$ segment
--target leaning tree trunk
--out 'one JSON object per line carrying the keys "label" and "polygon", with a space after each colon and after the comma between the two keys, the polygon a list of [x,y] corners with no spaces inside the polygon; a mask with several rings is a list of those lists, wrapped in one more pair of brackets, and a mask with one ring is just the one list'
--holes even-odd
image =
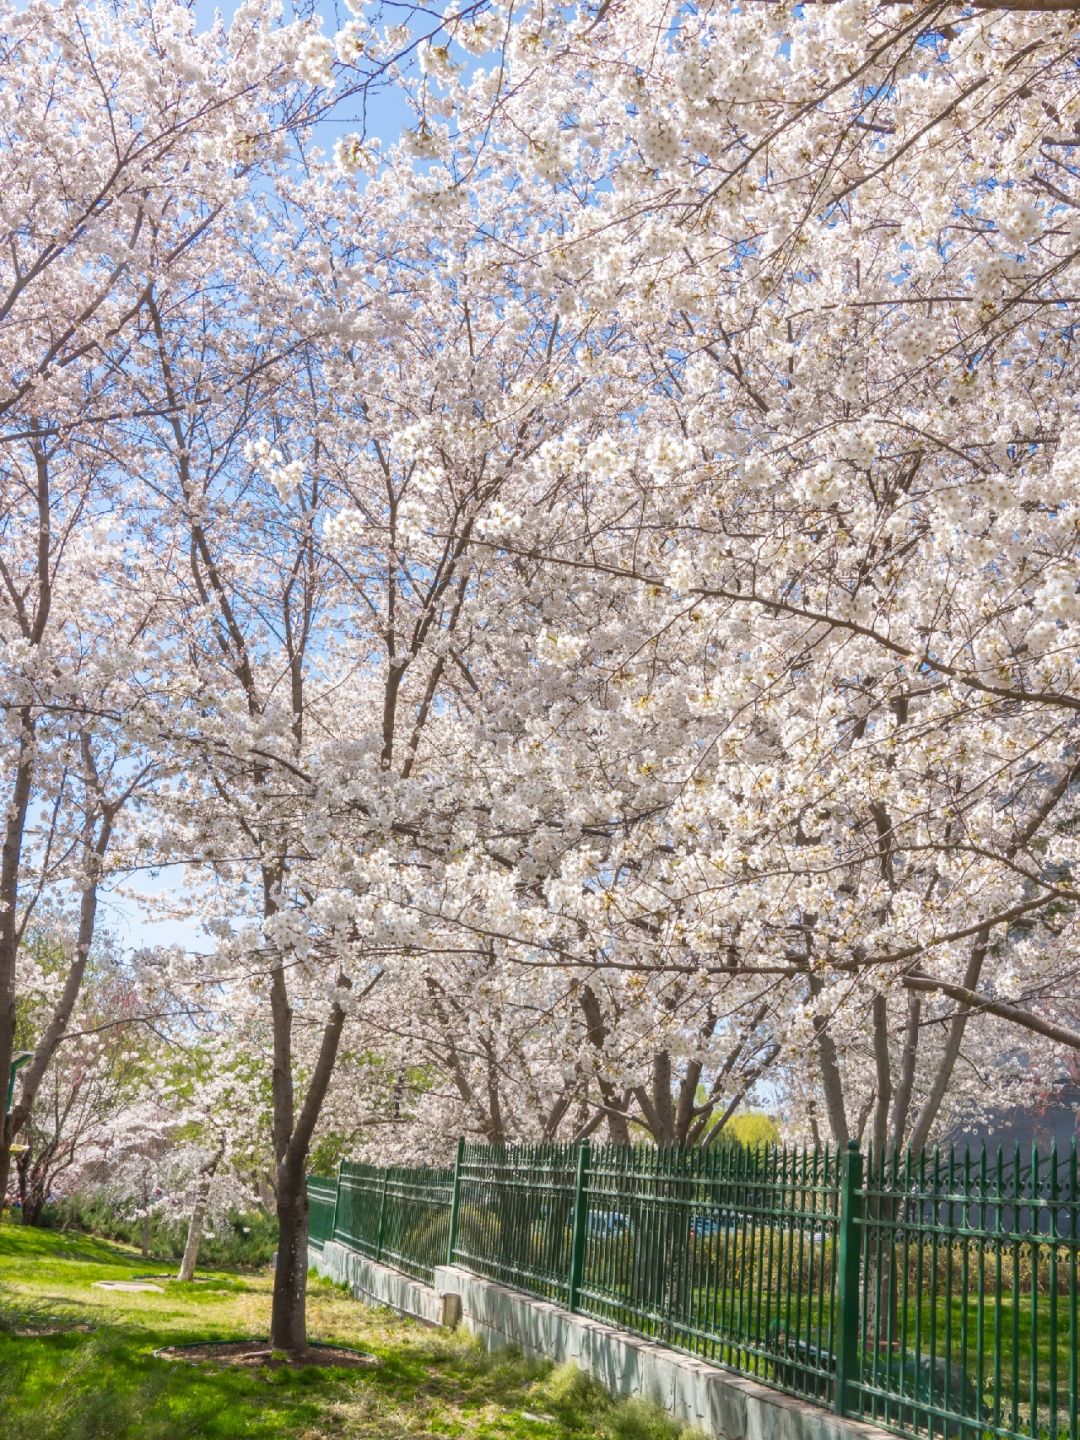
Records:
{"label": "leaning tree trunk", "polygon": [[177,1279],[188,1283],[192,1280],[197,1262],[213,1178],[223,1154],[223,1144],[212,1155],[200,1172],[183,1255]]}
{"label": "leaning tree trunk", "polygon": [[299,1163],[282,1162],[278,1174],[277,1214],[279,1234],[272,1302],[270,1342],[272,1348],[296,1353],[306,1348],[306,1287],[308,1264],[308,1205],[305,1172],[302,1159]]}
{"label": "leaning tree trunk", "polygon": [[201,1182],[190,1217],[185,1246],[177,1278],[181,1282],[189,1282],[193,1279],[198,1257],[209,1197],[209,1178],[205,1183]]}

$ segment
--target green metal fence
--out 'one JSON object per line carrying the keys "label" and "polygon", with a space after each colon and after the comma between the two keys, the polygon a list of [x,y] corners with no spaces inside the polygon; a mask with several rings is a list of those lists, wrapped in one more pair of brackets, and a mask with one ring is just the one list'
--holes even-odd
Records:
{"label": "green metal fence", "polygon": [[312,1175],[308,1177],[309,1225],[309,1244],[321,1250],[328,1239],[332,1238],[337,1195],[337,1181],[335,1177],[324,1177]]}
{"label": "green metal fence", "polygon": [[952,1150],[869,1158],[862,1192],[860,1348],[862,1369],[854,1383],[859,1413],[888,1428],[923,1436],[1045,1437],[1049,1440],[1078,1440],[1080,1200],[1075,1142],[1067,1155],[994,1151],[958,1154]]}
{"label": "green metal fence", "polygon": [[577,1157],[576,1147],[564,1145],[492,1147],[467,1145],[460,1148],[457,1171],[458,1213],[454,1230],[452,1262],[484,1276],[541,1297],[566,1303],[570,1273]]}
{"label": "green metal fence", "polygon": [[831,1391],[836,1278],[834,1256],[839,1200],[839,1174],[832,1153],[784,1149],[753,1152],[737,1147],[700,1151],[606,1147],[592,1153],[587,1174],[588,1200],[581,1285],[576,1307],[583,1313],[731,1367],[805,1397],[820,1398]]}
{"label": "green metal fence", "polygon": [[435,1265],[446,1263],[454,1168],[413,1167],[383,1167],[343,1161],[338,1180],[338,1202],[332,1238],[377,1261],[386,1262],[416,1278],[432,1281]]}
{"label": "green metal fence", "polygon": [[[424,1279],[445,1260],[567,1308],[737,1370],[785,1391],[921,1440],[1078,1440],[1080,1206],[1075,1144],[1068,1156],[933,1153],[862,1157],[859,1151],[796,1148],[685,1150],[632,1146],[472,1146],[461,1143],[454,1168],[404,1170],[342,1165],[333,1238]],[[312,1204],[325,1208],[325,1181],[315,1181]]]}

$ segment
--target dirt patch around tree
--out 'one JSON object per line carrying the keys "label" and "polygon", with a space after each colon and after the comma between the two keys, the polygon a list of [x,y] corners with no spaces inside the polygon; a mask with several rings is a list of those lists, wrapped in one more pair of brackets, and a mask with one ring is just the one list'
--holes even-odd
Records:
{"label": "dirt patch around tree", "polygon": [[18,1338],[41,1338],[64,1334],[83,1333],[91,1333],[95,1328],[91,1323],[47,1323],[40,1325],[21,1328],[16,1328],[9,1332]]}
{"label": "dirt patch around tree", "polygon": [[210,1277],[195,1275],[190,1281],[181,1282],[176,1273],[161,1274],[134,1275],[132,1279],[138,1281],[161,1281],[176,1284],[180,1283],[201,1285],[210,1283]]}
{"label": "dirt patch around tree", "polygon": [[250,1368],[266,1367],[272,1369],[314,1366],[345,1368],[374,1368],[379,1362],[374,1356],[362,1351],[332,1345],[314,1344],[297,1353],[271,1349],[263,1340],[235,1342],[211,1342],[165,1347],[154,1352],[160,1358],[191,1363],[210,1363],[224,1366]]}

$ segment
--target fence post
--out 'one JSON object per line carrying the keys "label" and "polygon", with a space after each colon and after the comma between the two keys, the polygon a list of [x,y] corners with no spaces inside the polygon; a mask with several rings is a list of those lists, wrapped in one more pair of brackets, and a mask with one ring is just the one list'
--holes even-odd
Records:
{"label": "fence post", "polygon": [[460,1202],[461,1174],[464,1159],[465,1139],[462,1135],[458,1141],[455,1160],[450,1213],[446,1263],[448,1267],[453,1265],[453,1254],[457,1239],[459,1222]]}
{"label": "fence post", "polygon": [[861,1219],[863,1162],[857,1141],[852,1140],[842,1154],[839,1201],[840,1205],[837,1252],[837,1311],[834,1410],[841,1416],[849,1414],[853,1408],[852,1383],[858,1376],[859,1299],[861,1268]]}
{"label": "fence post", "polygon": [[384,1167],[382,1173],[382,1182],[378,1223],[375,1259],[377,1263],[381,1260],[384,1232],[388,1176],[388,1168]]}
{"label": "fence post", "polygon": [[578,1147],[572,1222],[572,1232],[570,1270],[568,1286],[567,1308],[570,1313],[577,1311],[579,1294],[583,1276],[588,1214],[586,1194],[588,1168],[591,1155],[591,1145],[586,1139]]}
{"label": "fence post", "polygon": [[337,1217],[341,1183],[341,1171],[344,1161],[339,1161],[339,1165],[335,1185],[335,1195],[333,1212],[329,1239],[332,1243],[335,1238]]}

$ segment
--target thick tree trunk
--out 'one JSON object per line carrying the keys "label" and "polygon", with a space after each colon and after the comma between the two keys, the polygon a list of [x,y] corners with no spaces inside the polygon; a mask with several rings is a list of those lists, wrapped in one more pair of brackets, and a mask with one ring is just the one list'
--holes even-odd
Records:
{"label": "thick tree trunk", "polygon": [[270,1342],[272,1348],[292,1352],[302,1351],[306,1346],[306,1284],[308,1265],[308,1208],[305,1172],[302,1161],[298,1164],[283,1163],[278,1169],[277,1213],[279,1233],[272,1302]]}
{"label": "thick tree trunk", "polygon": [[4,1128],[3,1121],[0,1119],[0,1220],[2,1220],[3,1212],[10,1172],[10,1166],[11,1156],[9,1143],[3,1133]]}
{"label": "thick tree trunk", "polygon": [[141,1230],[140,1251],[142,1258],[148,1258],[150,1254],[150,1216],[147,1211],[142,1217]]}
{"label": "thick tree trunk", "polygon": [[612,1085],[606,1082],[601,1082],[601,1093],[605,1103],[609,1139],[613,1144],[627,1145],[631,1143],[628,1114],[629,1096],[619,1096]]}
{"label": "thick tree trunk", "polygon": [[[81,990],[95,934],[99,884],[105,855],[111,840],[118,802],[100,808],[87,822],[83,845],[83,862],[88,879],[80,899],[79,923],[74,957],[65,979],[62,991],[46,1026],[36,1043],[31,1060],[22,1074],[18,1102],[14,1104],[9,1121],[13,1136],[26,1126],[48,1068],[66,1031]],[[88,737],[84,733],[81,738],[84,770],[88,785],[98,783],[97,771]]]}
{"label": "thick tree trunk", "polygon": [[44,1192],[35,1188],[31,1188],[21,1206],[21,1217],[23,1225],[36,1226],[40,1225],[45,1199]]}
{"label": "thick tree trunk", "polygon": [[47,1166],[31,1161],[32,1150],[28,1149],[16,1161],[20,1207],[20,1217],[23,1224],[29,1226],[37,1226],[40,1222],[48,1186]]}
{"label": "thick tree trunk", "polygon": [[[31,1060],[21,1076],[18,1098],[7,1116],[0,1116],[0,1214],[10,1171],[11,1146],[30,1118],[38,1092],[49,1065],[65,1033],[81,988],[94,936],[98,903],[98,888],[104,856],[110,843],[115,816],[120,801],[103,807],[88,820],[84,838],[84,861],[89,880],[82,894],[75,956],[66,976],[62,992],[47,1025],[36,1043]],[[9,942],[0,923],[0,994],[10,987],[11,1024],[10,1035],[6,1037],[5,1021],[0,1013],[0,1075],[8,1074],[2,1055],[13,1056],[14,1018],[14,976],[13,959],[9,979],[5,979],[7,964],[3,957],[9,947],[15,955],[18,945],[18,931],[13,931]],[[85,732],[80,737],[87,786],[97,786],[98,776],[89,739]],[[0,886],[0,911],[4,909],[3,894],[16,892],[5,880]],[[100,814],[100,827],[95,831]]]}
{"label": "thick tree trunk", "polygon": [[[18,904],[19,870],[33,774],[35,723],[31,710],[27,707],[20,712],[22,734],[14,784],[6,808],[6,821],[0,861],[0,1103],[5,1102],[9,1075],[15,1051],[15,969],[20,934]],[[11,1146],[18,1131],[13,1115],[0,1111],[0,1221],[11,1172]]]}
{"label": "thick tree trunk", "polygon": [[[322,1035],[319,1054],[299,1115],[294,1117],[294,1098],[291,1068],[291,1035],[292,1017],[283,968],[275,969],[270,990],[274,1024],[273,1120],[277,1170],[278,1253],[271,1313],[271,1346],[295,1353],[306,1350],[306,1287],[308,1264],[308,1206],[306,1182],[306,1161],[312,1137],[334,1068],[346,1012],[339,1004],[333,1006]],[[380,970],[359,995],[364,999],[382,977]],[[342,974],[338,982],[347,988],[350,982]]]}
{"label": "thick tree trunk", "polygon": [[[35,767],[37,720],[31,705],[23,705],[18,712],[20,735],[14,779],[6,805],[3,840],[0,849],[0,1094],[5,1097],[10,1066],[14,1056],[15,1016],[15,966],[21,931],[21,919],[18,906],[21,860]],[[36,473],[37,525],[37,580],[30,620],[26,618],[26,609],[21,609],[23,638],[34,650],[41,645],[50,614],[52,598],[50,476],[45,450],[36,442],[32,444]],[[10,1174],[12,1144],[23,1120],[0,1113],[0,1221]],[[31,604],[29,595],[23,606]]]}

